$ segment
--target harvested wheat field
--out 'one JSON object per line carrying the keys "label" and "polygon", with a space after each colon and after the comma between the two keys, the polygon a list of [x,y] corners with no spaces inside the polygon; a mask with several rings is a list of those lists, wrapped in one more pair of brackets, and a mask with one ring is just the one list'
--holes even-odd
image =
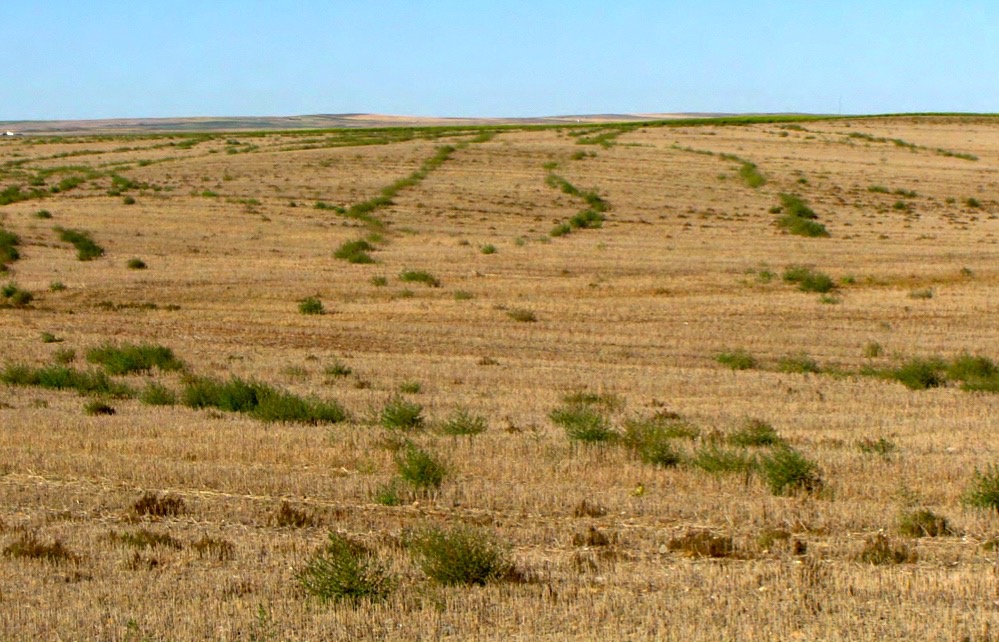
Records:
{"label": "harvested wheat field", "polygon": [[439,640],[994,640],[999,633],[999,449],[994,412],[999,402],[999,339],[999,119],[943,116],[851,119],[761,118],[594,125],[366,129],[268,133],[29,137],[0,141],[0,522],[0,628],[5,639],[204,640],[429,639]]}

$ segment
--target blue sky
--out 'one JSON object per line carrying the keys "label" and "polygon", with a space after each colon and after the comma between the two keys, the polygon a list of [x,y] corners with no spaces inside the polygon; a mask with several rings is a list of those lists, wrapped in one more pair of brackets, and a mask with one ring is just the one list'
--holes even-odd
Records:
{"label": "blue sky", "polygon": [[767,112],[874,113],[928,111],[999,112],[999,2],[884,0],[695,1],[610,0],[478,2],[474,0],[139,0],[20,0],[7,3],[0,15],[0,60],[6,77],[0,85],[0,120],[194,116],[257,116],[355,112],[449,116],[530,116],[596,113],[675,112]]}

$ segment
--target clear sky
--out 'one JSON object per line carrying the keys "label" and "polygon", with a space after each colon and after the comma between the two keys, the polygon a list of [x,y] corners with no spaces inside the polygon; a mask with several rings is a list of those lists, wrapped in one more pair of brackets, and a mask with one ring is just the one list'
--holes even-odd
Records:
{"label": "clear sky", "polygon": [[509,117],[601,113],[686,112],[763,112],[878,113],[924,111],[999,112],[999,2],[952,0],[754,0],[575,0],[409,0],[7,0],[0,11],[0,120],[197,116],[255,116],[358,112],[412,115]]}

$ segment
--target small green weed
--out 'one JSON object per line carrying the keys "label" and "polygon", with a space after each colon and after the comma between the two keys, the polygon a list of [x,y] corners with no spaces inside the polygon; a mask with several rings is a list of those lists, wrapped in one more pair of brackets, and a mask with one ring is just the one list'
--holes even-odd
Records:
{"label": "small green weed", "polygon": [[513,565],[509,558],[509,547],[500,543],[491,533],[463,526],[458,526],[448,530],[432,527],[421,529],[409,537],[409,547],[418,560],[423,571],[432,579],[444,585],[484,585],[489,582],[503,579],[512,573]]}
{"label": "small green weed", "polygon": [[404,282],[427,284],[428,287],[440,287],[441,283],[438,279],[427,271],[419,270],[406,270],[401,273],[399,279]]}
{"label": "small green weed", "polygon": [[753,471],[756,467],[756,458],[744,450],[723,449],[714,444],[710,444],[699,448],[689,462],[694,466],[711,474],[734,473],[747,473]]}
{"label": "small green weed", "polygon": [[486,431],[488,424],[486,418],[472,413],[468,410],[464,408],[459,408],[452,412],[447,419],[441,422],[438,427],[438,431],[443,434],[455,436],[470,436],[480,434]]}
{"label": "small green weed", "polygon": [[388,400],[381,410],[379,417],[379,423],[387,429],[409,431],[419,430],[423,428],[425,423],[422,414],[422,406],[398,396],[395,396]]}
{"label": "small green weed", "polygon": [[89,232],[73,229],[67,229],[58,226],[52,229],[59,235],[60,240],[72,244],[77,250],[77,256],[80,261],[90,261],[104,255],[104,249],[94,241]]}
{"label": "small green weed", "polygon": [[400,384],[399,389],[400,393],[411,394],[419,394],[422,390],[422,384],[417,381],[407,381]]}
{"label": "small green weed", "polygon": [[367,601],[382,601],[391,593],[396,583],[395,579],[369,548],[341,533],[330,532],[326,543],[315,552],[297,576],[298,582],[307,593],[325,603],[342,601],[355,604]]}
{"label": "small green weed", "polygon": [[148,382],[145,387],[139,395],[139,399],[143,404],[158,406],[168,406],[177,404],[177,395],[172,390],[157,382]]}
{"label": "small green weed", "polygon": [[728,435],[727,440],[730,444],[741,447],[771,447],[784,445],[785,441],[769,423],[758,419],[748,419],[741,428]]}
{"label": "small green weed", "polygon": [[448,470],[445,464],[433,454],[413,444],[409,444],[397,451],[394,458],[400,478],[419,492],[430,493],[439,489],[448,475]]}
{"label": "small green weed", "polygon": [[128,269],[138,270],[147,269],[147,265],[141,258],[135,257],[127,261],[126,265]]}
{"label": "small green weed", "polygon": [[758,367],[758,361],[747,351],[743,349],[738,349],[731,351],[724,351],[716,355],[715,360],[719,363],[735,370],[748,370]]}
{"label": "small green weed", "polygon": [[983,471],[976,469],[972,478],[961,499],[963,504],[967,506],[999,512],[999,466],[989,465]]}
{"label": "small green weed", "polygon": [[376,261],[367,253],[376,250],[374,246],[366,240],[356,240],[354,241],[347,241],[340,245],[334,253],[334,257],[355,264],[370,264]]}
{"label": "small green weed", "polygon": [[122,375],[135,373],[148,372],[155,367],[162,371],[182,371],[185,367],[184,363],[175,357],[171,349],[166,347],[152,344],[124,344],[120,346],[105,344],[87,351],[86,358],[88,362],[102,366],[111,375]]}
{"label": "small green weed", "polygon": [[612,428],[607,418],[589,405],[579,404],[571,404],[563,406],[552,411],[549,416],[554,423],[563,427],[567,436],[571,440],[592,443],[613,441],[619,436]]}
{"label": "small green weed", "polygon": [[827,293],[835,290],[837,286],[834,280],[829,276],[821,272],[816,271],[806,266],[789,266],[783,273],[783,280],[787,283],[797,284],[799,290],[806,292]]}
{"label": "small green weed", "polygon": [[896,380],[912,390],[922,390],[942,386],[946,383],[945,372],[947,367],[945,362],[938,358],[914,358],[895,369],[888,372],[889,378]]}
{"label": "small green weed", "polygon": [[343,378],[349,376],[353,371],[349,366],[339,361],[334,361],[323,370],[324,374],[327,379]]}
{"label": "small green weed", "polygon": [[0,307],[4,307],[23,308],[29,305],[34,299],[34,295],[30,292],[19,287],[15,283],[11,282],[0,288]]}
{"label": "small green weed", "polygon": [[819,373],[822,371],[817,361],[805,353],[786,355],[779,360],[777,365],[779,372],[804,374],[807,373]]}
{"label": "small green weed", "polygon": [[791,495],[799,491],[810,492],[818,490],[823,484],[816,464],[806,458],[798,452],[788,447],[782,447],[760,458],[760,470],[772,494],[777,495]]}
{"label": "small green weed", "polygon": [[323,304],[317,297],[308,297],[299,301],[298,306],[299,312],[304,315],[321,315],[325,312]]}

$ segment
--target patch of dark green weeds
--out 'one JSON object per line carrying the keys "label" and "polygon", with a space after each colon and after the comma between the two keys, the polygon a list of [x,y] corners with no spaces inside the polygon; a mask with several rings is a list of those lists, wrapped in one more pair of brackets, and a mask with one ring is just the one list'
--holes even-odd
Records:
{"label": "patch of dark green weeds", "polygon": [[510,548],[490,532],[466,526],[456,526],[446,530],[438,527],[425,527],[417,530],[407,536],[407,546],[414,555],[424,573],[433,580],[443,585],[481,585],[510,578],[515,570],[510,557]]}
{"label": "patch of dark green weeds", "polygon": [[707,444],[700,447],[690,459],[690,465],[712,474],[739,473],[749,474],[757,468],[757,461],[755,456],[744,449],[731,449],[723,448],[715,444]]}
{"label": "patch of dark green weeds", "polygon": [[43,198],[48,195],[49,191],[32,188],[26,191],[22,190],[21,186],[15,185],[6,188],[0,191],[0,206],[28,200],[39,199]]}
{"label": "patch of dark green weeds", "polygon": [[346,364],[340,361],[335,361],[324,368],[323,373],[325,377],[329,380],[347,377],[353,373],[353,370]]}
{"label": "patch of dark green weeds", "polygon": [[299,312],[304,315],[321,315],[325,313],[324,305],[320,299],[311,295],[299,301],[298,308]]}
{"label": "patch of dark green weeds", "polygon": [[819,490],[823,484],[817,464],[792,448],[784,446],[778,448],[767,454],[763,455],[759,458],[759,470],[773,495],[791,495],[801,492],[813,492]]}
{"label": "patch of dark green weeds", "polygon": [[125,266],[129,269],[136,270],[140,270],[147,269],[147,265],[141,258],[135,257],[128,260]]}
{"label": "patch of dark green weeds", "polygon": [[245,413],[257,419],[267,422],[298,423],[315,425],[338,423],[347,420],[348,414],[338,403],[311,397],[301,397],[265,384],[234,377],[226,381],[203,377],[187,377],[181,398],[184,405],[193,408],[213,407],[224,411]]}
{"label": "patch of dark green weeds", "polygon": [[20,237],[0,226],[0,271],[3,271],[3,267],[19,259],[20,255],[17,247],[20,243]]}
{"label": "patch of dark green weeds", "polygon": [[759,364],[756,358],[747,351],[743,349],[735,349],[737,350],[722,351],[715,356],[715,360],[720,364],[724,365],[734,370],[747,370],[756,368]]}
{"label": "patch of dark green weeds", "polygon": [[667,468],[679,465],[683,459],[681,453],[673,444],[674,439],[695,439],[699,433],[698,429],[678,417],[660,414],[645,418],[633,419],[624,422],[621,442],[645,463]]}
{"label": "patch of dark green weeds", "polygon": [[399,278],[402,282],[413,283],[420,283],[435,288],[440,287],[441,283],[437,277],[426,271],[422,270],[406,270],[401,272]]}
{"label": "patch of dark green weeds", "polygon": [[15,283],[11,282],[4,285],[0,290],[0,307],[20,308],[24,308],[30,305],[34,300],[34,296],[31,292],[20,287]]}
{"label": "patch of dark green weeds", "polygon": [[146,405],[161,406],[171,406],[177,404],[177,396],[175,392],[158,382],[147,382],[145,387],[139,394],[139,400]]}
{"label": "patch of dark green weeds", "polygon": [[787,266],[782,276],[784,282],[797,285],[799,290],[805,292],[828,293],[837,289],[836,283],[829,275],[815,270],[807,266],[797,265]]}
{"label": "patch of dark green weeds", "polygon": [[549,416],[552,421],[563,428],[570,440],[590,443],[615,441],[619,436],[605,416],[589,404],[565,404],[552,411]]}
{"label": "patch of dark green weeds", "polygon": [[125,344],[121,345],[105,344],[86,351],[87,362],[102,366],[110,375],[123,375],[137,373],[145,373],[151,371],[154,367],[164,372],[181,371],[185,369],[185,364],[175,356],[172,350],[168,347],[152,344]]}
{"label": "patch of dark green weeds", "polygon": [[324,545],[317,549],[296,576],[298,582],[307,594],[323,603],[346,602],[352,604],[385,600],[398,582],[370,548],[342,533],[330,532]]}
{"label": "patch of dark green weeds", "polygon": [[746,185],[754,189],[758,188],[766,183],[766,179],[760,172],[758,168],[754,163],[747,161],[740,161],[740,165],[739,174]]}
{"label": "patch of dark green weeds", "polygon": [[946,363],[941,359],[935,358],[914,358],[887,373],[889,377],[901,383],[911,390],[923,390],[943,386],[946,382]]}
{"label": "patch of dark green weeds", "polygon": [[9,363],[0,372],[0,381],[12,385],[38,387],[56,390],[72,389],[82,394],[88,394],[119,398],[128,398],[134,396],[134,392],[127,385],[111,380],[103,371],[81,371],[62,365],[56,365],[33,368],[28,365]]}
{"label": "patch of dark green weeds", "polygon": [[777,221],[778,227],[793,235],[809,237],[826,237],[831,236],[825,226],[817,221],[818,215],[797,195],[782,193],[780,196],[781,204],[778,211],[784,213]]}
{"label": "patch of dark green weeds", "polygon": [[52,229],[59,235],[60,240],[71,244],[77,249],[77,258],[81,261],[89,261],[103,256],[105,252],[103,248],[95,242],[89,232],[83,230],[73,229],[67,229],[58,226]]}
{"label": "patch of dark green weeds", "polygon": [[354,264],[371,264],[376,262],[368,253],[375,250],[375,246],[363,239],[348,241],[341,244],[334,253],[334,257],[348,262]]}

